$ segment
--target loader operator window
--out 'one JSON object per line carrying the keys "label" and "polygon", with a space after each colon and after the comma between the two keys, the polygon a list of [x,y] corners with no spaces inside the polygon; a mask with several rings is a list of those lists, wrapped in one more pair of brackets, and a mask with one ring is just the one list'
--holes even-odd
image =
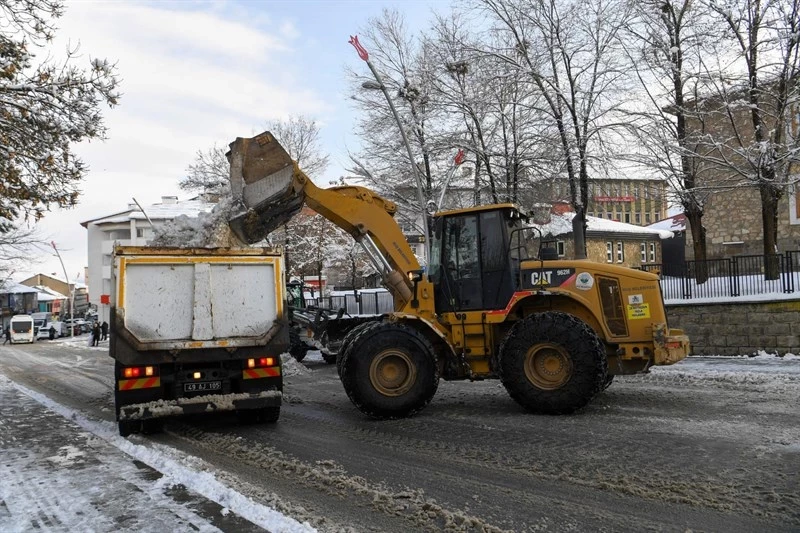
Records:
{"label": "loader operator window", "polygon": [[478,235],[478,218],[474,215],[448,217],[445,221],[443,241],[442,273],[441,277],[444,290],[451,308],[464,310],[482,308],[481,270]]}
{"label": "loader operator window", "polygon": [[436,308],[437,312],[448,312],[505,308],[514,290],[514,278],[509,261],[509,222],[506,210],[497,209],[463,214],[456,214],[440,218],[435,221],[431,260],[430,278],[434,285]]}

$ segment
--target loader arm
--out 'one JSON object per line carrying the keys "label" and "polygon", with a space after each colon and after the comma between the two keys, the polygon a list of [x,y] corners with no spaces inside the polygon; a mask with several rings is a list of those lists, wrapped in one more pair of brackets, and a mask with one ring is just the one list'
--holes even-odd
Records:
{"label": "loader arm", "polygon": [[407,276],[408,271],[419,270],[420,266],[394,217],[396,205],[364,187],[350,186],[323,188],[316,186],[291,158],[269,131],[252,138],[238,138],[229,145],[230,179],[234,201],[244,206],[229,219],[230,227],[239,238],[249,244],[261,240],[296,214],[306,205],[351,235],[364,249],[383,278],[384,283],[393,296],[396,311],[403,309],[413,298],[412,285]]}

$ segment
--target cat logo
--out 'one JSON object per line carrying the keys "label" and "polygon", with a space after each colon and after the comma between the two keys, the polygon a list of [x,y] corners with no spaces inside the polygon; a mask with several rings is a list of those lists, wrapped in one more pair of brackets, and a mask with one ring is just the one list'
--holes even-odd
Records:
{"label": "cat logo", "polygon": [[552,271],[533,271],[531,274],[531,284],[534,286],[540,285],[541,286],[546,286],[551,284],[552,275]]}

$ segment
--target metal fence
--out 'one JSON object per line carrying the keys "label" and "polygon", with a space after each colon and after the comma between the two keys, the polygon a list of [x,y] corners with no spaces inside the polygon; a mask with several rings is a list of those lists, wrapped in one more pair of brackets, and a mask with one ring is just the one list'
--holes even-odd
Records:
{"label": "metal fence", "polygon": [[[678,268],[671,265],[668,275],[662,275],[660,282],[664,300],[699,299],[793,293],[800,290],[800,251],[788,251],[782,254],[737,256],[729,258],[700,261],[695,260],[687,261]],[[662,272],[662,265],[642,265],[641,270]]]}
{"label": "metal fence", "polygon": [[328,309],[338,310],[344,308],[349,315],[374,315],[392,312],[394,309],[393,299],[390,293],[385,290],[371,290],[369,291],[359,291],[355,294],[351,292],[344,294],[306,299],[306,306],[316,306]]}

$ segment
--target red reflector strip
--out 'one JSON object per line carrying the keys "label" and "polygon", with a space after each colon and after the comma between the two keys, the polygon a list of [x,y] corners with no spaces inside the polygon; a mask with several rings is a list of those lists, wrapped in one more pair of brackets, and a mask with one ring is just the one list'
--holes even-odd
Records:
{"label": "red reflector strip", "polygon": [[243,379],[252,379],[281,376],[280,367],[269,367],[267,368],[259,368],[247,369],[243,370]]}
{"label": "red reflector strip", "polygon": [[679,342],[669,342],[665,343],[665,345],[666,348],[679,348],[681,347],[681,343]]}
{"label": "red reflector strip", "polygon": [[119,390],[130,390],[147,388],[160,387],[160,377],[151,377],[149,378],[138,379],[120,380],[119,383]]}

